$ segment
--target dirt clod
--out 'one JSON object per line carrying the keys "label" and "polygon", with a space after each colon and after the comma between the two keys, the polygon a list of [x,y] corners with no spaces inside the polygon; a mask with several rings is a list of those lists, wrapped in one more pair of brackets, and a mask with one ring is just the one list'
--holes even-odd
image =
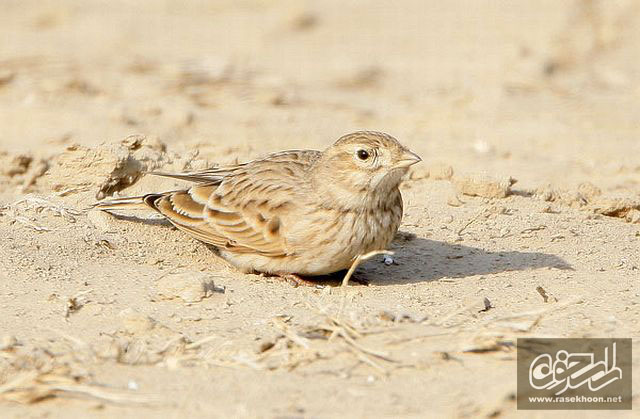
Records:
{"label": "dirt clod", "polygon": [[58,191],[69,190],[96,190],[96,199],[102,199],[133,184],[146,172],[150,172],[173,162],[175,156],[169,156],[164,150],[165,146],[157,140],[137,135],[128,137],[120,141],[105,143],[95,149],[77,145],[70,146],[58,156],[47,174],[46,179],[53,190]]}
{"label": "dirt clod", "polygon": [[225,292],[222,288],[216,287],[213,277],[208,273],[202,272],[184,271],[186,272],[171,273],[159,279],[156,284],[158,299],[169,300],[179,298],[187,303],[193,303],[201,301],[216,292]]}
{"label": "dirt clod", "polygon": [[122,311],[118,315],[121,320],[121,330],[125,333],[133,335],[150,331],[156,326],[156,321],[150,317],[140,313],[133,309],[129,308]]}
{"label": "dirt clod", "polygon": [[6,176],[12,177],[18,175],[26,173],[30,165],[33,160],[33,156],[26,154],[17,154],[19,155],[12,156],[3,171]]}
{"label": "dirt clod", "polygon": [[640,212],[640,198],[632,198],[625,196],[603,196],[593,202],[588,208],[595,213],[612,217],[622,218],[629,222],[639,222],[638,217],[638,212]]}
{"label": "dirt clod", "polygon": [[465,195],[472,196],[476,196],[486,198],[506,198],[511,192],[511,186],[517,182],[514,178],[510,177],[498,178],[486,175],[477,174],[475,175],[471,175],[452,178],[458,192]]}

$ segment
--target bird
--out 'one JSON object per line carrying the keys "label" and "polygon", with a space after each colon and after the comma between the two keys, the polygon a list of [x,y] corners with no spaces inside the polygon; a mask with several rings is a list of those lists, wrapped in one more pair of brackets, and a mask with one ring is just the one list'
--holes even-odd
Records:
{"label": "bird", "polygon": [[95,204],[95,208],[106,211],[149,208],[163,215],[173,225],[196,239],[214,246],[221,257],[244,273],[259,273],[293,279],[295,283],[306,282],[301,278],[327,275],[347,269],[359,255],[388,248],[399,228],[403,213],[403,203],[399,185],[411,166],[421,161],[420,157],[386,133],[373,131],[358,131],[343,136],[324,150],[291,150],[273,153],[249,162],[186,173],[170,173],[156,172],[151,174],[192,182],[192,186],[185,189],[105,200]]}

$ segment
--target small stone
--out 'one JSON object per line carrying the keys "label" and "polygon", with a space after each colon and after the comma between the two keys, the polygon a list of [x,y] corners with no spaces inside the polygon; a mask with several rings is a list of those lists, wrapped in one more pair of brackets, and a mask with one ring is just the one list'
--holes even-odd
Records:
{"label": "small stone", "polygon": [[103,144],[95,148],[90,148],[78,145],[71,145],[62,153],[57,156],[43,178],[47,187],[55,191],[72,190],[96,190],[96,199],[103,199],[132,185],[147,172],[151,172],[173,162],[173,156],[161,151],[163,146],[159,141],[152,137],[148,138],[140,135],[131,135],[121,140]]}
{"label": "small stone", "polygon": [[452,178],[454,174],[454,170],[453,170],[452,166],[444,164],[435,164],[429,168],[429,175],[432,179],[437,180],[448,180]]}
{"label": "small stone", "polygon": [[626,215],[625,219],[627,222],[636,224],[640,224],[640,210],[634,209],[633,209],[629,211],[630,212]]}
{"label": "small stone", "polygon": [[541,213],[552,214],[557,214],[557,210],[556,212],[551,205],[547,205],[541,209]]}
{"label": "small stone", "polygon": [[436,163],[428,167],[420,166],[416,168],[412,168],[409,177],[412,180],[416,180],[425,179],[429,178],[433,180],[449,180],[453,177],[454,171],[452,166],[440,163]]}
{"label": "small stone", "polygon": [[391,312],[386,310],[383,310],[379,312],[377,316],[379,320],[383,321],[394,322],[396,319],[396,315]]}
{"label": "small stone", "polygon": [[419,167],[417,168],[411,168],[409,175],[409,179],[414,180],[419,180],[429,178],[430,175],[429,170],[423,167]]}
{"label": "small stone", "polygon": [[134,309],[129,308],[120,312],[118,316],[121,318],[121,327],[124,332],[131,334],[136,334],[152,330],[156,325],[156,321],[149,317],[134,310]]}
{"label": "small stone", "polygon": [[578,187],[578,193],[588,202],[592,202],[594,199],[602,194],[601,190],[590,182],[583,182]]}
{"label": "small stone", "polygon": [[9,161],[3,169],[4,174],[10,177],[18,175],[25,174],[28,170],[30,165],[33,160],[33,156],[26,154],[19,154],[14,156],[10,162]]}
{"label": "small stone", "polygon": [[87,214],[88,219],[95,228],[102,233],[114,232],[118,230],[117,226],[115,225],[115,221],[114,217],[103,211],[92,209]]}
{"label": "small stone", "polygon": [[12,335],[4,335],[0,341],[0,351],[9,351],[11,350],[16,346],[18,342],[16,337]]}
{"label": "small stone", "polygon": [[591,202],[590,208],[594,213],[612,217],[616,217],[624,219],[629,222],[640,222],[640,199],[626,196],[608,196],[606,197],[600,197],[592,203]]}
{"label": "small stone", "polygon": [[482,304],[483,304],[483,308],[478,312],[486,312],[493,308],[495,308],[492,303],[489,299],[488,297],[484,297]]}
{"label": "small stone", "polygon": [[179,298],[188,303],[193,303],[198,302],[216,292],[224,292],[224,290],[216,287],[212,276],[205,272],[183,271],[169,274],[159,279],[156,285],[157,289],[157,295],[159,299],[168,300]]}
{"label": "small stone", "polygon": [[110,338],[107,340],[103,340],[98,342],[93,345],[94,351],[99,358],[106,360],[116,360],[120,359],[122,355],[126,350],[126,343],[122,340],[114,338]]}
{"label": "small stone", "polygon": [[459,207],[463,205],[465,203],[461,201],[457,195],[451,195],[447,200],[447,204],[450,206],[455,207]]}
{"label": "small stone", "polygon": [[459,193],[470,196],[476,196],[486,198],[504,198],[511,193],[511,186],[517,182],[514,178],[510,177],[500,178],[495,178],[485,175],[471,175],[469,176],[457,177],[453,179],[453,181]]}

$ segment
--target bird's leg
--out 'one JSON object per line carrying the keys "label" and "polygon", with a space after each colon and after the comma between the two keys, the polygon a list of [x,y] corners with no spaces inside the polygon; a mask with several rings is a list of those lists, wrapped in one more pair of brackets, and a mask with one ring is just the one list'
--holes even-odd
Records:
{"label": "bird's leg", "polygon": [[301,285],[315,287],[317,284],[313,282],[303,278],[301,276],[294,274],[287,274],[282,277],[288,283],[296,288]]}

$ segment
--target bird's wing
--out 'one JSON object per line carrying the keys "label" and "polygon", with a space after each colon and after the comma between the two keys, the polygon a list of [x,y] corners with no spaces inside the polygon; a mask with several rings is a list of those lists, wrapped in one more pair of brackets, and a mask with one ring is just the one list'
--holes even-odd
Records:
{"label": "bird's wing", "polygon": [[[287,226],[283,224],[283,215],[302,204],[300,197],[306,183],[307,171],[320,153],[313,151],[293,151],[271,155],[267,158],[234,167],[221,178],[214,178],[214,171],[201,172],[195,176],[195,181],[199,183],[188,190],[150,196],[145,202],[167,217],[174,225],[202,241],[239,253],[255,253],[275,257],[290,254],[285,238]],[[206,184],[202,179],[211,174],[212,178]]]}
{"label": "bird's wing", "polygon": [[318,158],[321,153],[315,150],[289,150],[270,154],[265,157],[245,163],[211,168],[195,172],[172,173],[164,172],[153,172],[147,173],[152,175],[173,178],[188,181],[202,183],[220,183],[224,177],[232,175],[264,166],[265,162],[273,162],[277,163],[292,162],[296,162],[304,164],[310,164]]}

